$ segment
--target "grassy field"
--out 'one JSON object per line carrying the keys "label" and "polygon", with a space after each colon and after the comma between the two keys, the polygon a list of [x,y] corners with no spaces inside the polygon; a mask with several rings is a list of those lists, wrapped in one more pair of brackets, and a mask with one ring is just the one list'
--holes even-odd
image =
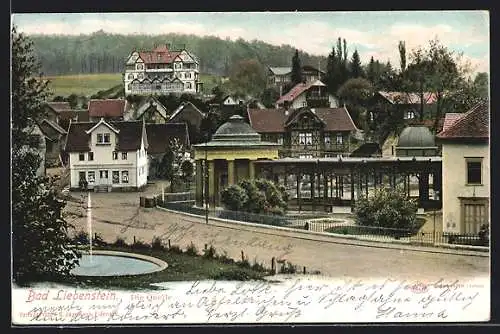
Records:
{"label": "grassy field", "polygon": [[[90,96],[100,91],[107,90],[122,83],[122,73],[101,73],[99,74],[83,74],[73,75],[51,76],[46,78],[50,80],[49,86],[54,96],[68,96],[72,94]],[[209,74],[200,74],[200,79],[204,84],[204,90],[206,93],[210,93],[213,87],[220,83],[221,79],[217,76]]]}
{"label": "grassy field", "polygon": [[109,89],[122,83],[122,73],[101,73],[99,74],[89,74],[67,75],[46,77],[50,80],[49,87],[54,96],[68,96],[72,94],[90,96],[100,91]]}

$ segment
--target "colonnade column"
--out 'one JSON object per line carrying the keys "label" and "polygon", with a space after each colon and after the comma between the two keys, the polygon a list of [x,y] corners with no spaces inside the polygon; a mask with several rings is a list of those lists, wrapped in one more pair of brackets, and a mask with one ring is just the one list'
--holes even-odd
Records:
{"label": "colonnade column", "polygon": [[203,160],[200,159],[196,160],[196,171],[195,169],[196,177],[195,181],[196,187],[196,192],[195,197],[197,206],[203,206],[203,200],[204,178],[202,165],[202,161]]}
{"label": "colonnade column", "polygon": [[235,161],[233,160],[227,160],[228,176],[228,185],[232,185],[235,184]]}
{"label": "colonnade column", "polygon": [[255,169],[254,162],[251,160],[249,160],[249,179],[255,179]]}
{"label": "colonnade column", "polygon": [[208,163],[208,194],[209,202],[210,206],[215,207],[215,177],[214,160],[209,160]]}

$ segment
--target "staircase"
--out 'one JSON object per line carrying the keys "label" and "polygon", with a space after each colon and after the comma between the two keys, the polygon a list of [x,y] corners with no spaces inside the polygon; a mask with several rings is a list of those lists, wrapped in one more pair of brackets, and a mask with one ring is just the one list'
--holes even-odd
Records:
{"label": "staircase", "polygon": [[95,186],[94,187],[94,192],[101,193],[108,192],[110,191],[110,187],[107,186],[109,185],[97,185]]}
{"label": "staircase", "polygon": [[382,155],[383,157],[392,156],[392,146],[393,146],[397,145],[398,139],[398,137],[393,133],[391,133],[386,139],[382,147]]}

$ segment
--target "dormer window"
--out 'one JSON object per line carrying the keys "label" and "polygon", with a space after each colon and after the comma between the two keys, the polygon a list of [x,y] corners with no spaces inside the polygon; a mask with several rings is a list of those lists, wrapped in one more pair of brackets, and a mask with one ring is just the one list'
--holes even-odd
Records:
{"label": "dormer window", "polygon": [[101,134],[97,134],[97,145],[110,145],[110,133],[99,133]]}

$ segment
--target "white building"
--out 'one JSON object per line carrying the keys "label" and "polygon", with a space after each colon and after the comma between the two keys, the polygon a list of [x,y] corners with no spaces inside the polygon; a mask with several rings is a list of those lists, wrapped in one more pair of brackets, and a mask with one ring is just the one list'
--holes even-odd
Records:
{"label": "white building", "polygon": [[82,180],[88,182],[89,189],[109,191],[123,189],[140,189],[147,184],[148,170],[147,154],[148,144],[145,123],[140,121],[106,121],[102,119],[98,122],[76,122],[69,125],[65,149],[69,156],[69,165],[71,177],[70,189],[78,189]]}
{"label": "white building", "polygon": [[443,192],[442,196],[443,206],[443,231],[448,232],[477,234],[483,224],[490,224],[489,206],[490,198],[490,171],[489,148],[489,110],[488,105],[484,103],[476,106],[466,113],[458,114],[446,114],[443,129],[436,137],[442,145],[442,166]]}
{"label": "white building", "polygon": [[127,59],[125,68],[124,79],[125,95],[136,94],[142,95],[151,94],[190,93],[196,93],[200,92],[202,83],[199,80],[199,59],[193,54],[184,48],[180,50],[171,50],[169,45],[156,47],[150,51],[138,51],[134,50]]}

